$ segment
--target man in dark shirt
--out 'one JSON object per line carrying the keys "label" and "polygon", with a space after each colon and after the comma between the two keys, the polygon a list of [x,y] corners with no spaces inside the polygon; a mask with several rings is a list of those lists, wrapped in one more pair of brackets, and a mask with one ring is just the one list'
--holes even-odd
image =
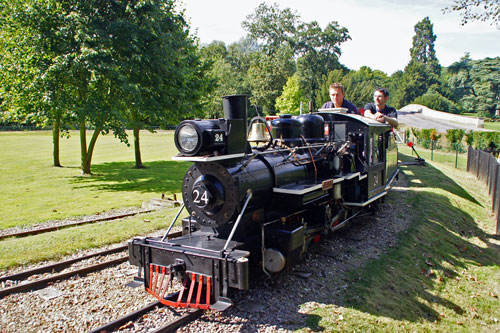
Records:
{"label": "man in dark shirt", "polygon": [[374,93],[374,103],[369,103],[364,106],[365,111],[364,116],[369,118],[374,119],[382,123],[388,122],[387,123],[394,127],[398,126],[397,116],[397,112],[395,108],[386,105],[389,97],[389,91],[385,88],[377,88]]}
{"label": "man in dark shirt", "polygon": [[322,109],[333,108],[347,108],[347,113],[356,114],[360,114],[357,108],[353,103],[349,101],[344,98],[345,94],[345,89],[341,83],[334,83],[330,85],[329,90],[331,101],[326,102],[322,107]]}

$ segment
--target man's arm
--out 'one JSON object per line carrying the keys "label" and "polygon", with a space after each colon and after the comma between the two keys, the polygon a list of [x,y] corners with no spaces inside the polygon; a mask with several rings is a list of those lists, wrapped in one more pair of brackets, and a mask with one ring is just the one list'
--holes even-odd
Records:
{"label": "man's arm", "polygon": [[389,111],[390,110],[386,116],[384,116],[384,120],[388,123],[393,127],[397,127],[398,125],[397,115],[397,111],[395,108],[391,107],[389,107]]}
{"label": "man's arm", "polygon": [[398,120],[395,118],[394,118],[387,116],[382,116],[384,117],[384,121],[391,125],[393,127],[397,127],[398,125]]}
{"label": "man's arm", "polygon": [[365,110],[365,112],[364,116],[368,118],[376,120],[382,123],[386,122],[392,126],[392,127],[396,127],[398,126],[398,122],[397,118],[386,116],[379,112],[377,112],[374,114],[368,109],[369,110]]}
{"label": "man's arm", "polygon": [[[375,113],[372,112],[372,104],[369,103],[365,105],[364,110],[364,116],[371,119],[375,119]],[[375,111],[374,109],[373,111]]]}

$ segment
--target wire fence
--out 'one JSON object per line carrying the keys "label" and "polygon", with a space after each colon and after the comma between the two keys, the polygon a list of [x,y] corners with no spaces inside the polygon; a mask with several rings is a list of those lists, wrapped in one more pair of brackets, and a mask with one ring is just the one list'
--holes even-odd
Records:
{"label": "wire fence", "polygon": [[467,167],[467,171],[473,174],[488,187],[489,194],[492,198],[492,210],[495,214],[496,222],[496,234],[500,236],[500,173],[499,160],[495,157],[500,151],[500,150],[490,150],[486,151],[474,149],[473,147],[468,147]]}
{"label": "wire fence", "polygon": [[[428,161],[434,161],[456,167],[454,168],[465,170],[467,165],[467,157],[468,147],[461,143],[457,143],[442,145],[439,141],[427,140],[419,140],[416,142],[412,142],[420,157]],[[414,154],[412,150],[411,152],[412,156]]]}

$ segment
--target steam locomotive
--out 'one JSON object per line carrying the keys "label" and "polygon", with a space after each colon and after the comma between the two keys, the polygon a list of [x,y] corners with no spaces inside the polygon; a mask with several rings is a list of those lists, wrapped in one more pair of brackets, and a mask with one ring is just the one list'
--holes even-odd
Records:
{"label": "steam locomotive", "polygon": [[[129,242],[130,263],[139,267],[138,279],[143,282],[146,290],[166,305],[177,307],[223,310],[232,305],[230,291],[248,289],[251,275],[262,272],[270,277],[287,270],[301,259],[307,251],[333,231],[345,225],[359,214],[372,210],[387,193],[398,172],[395,137],[390,126],[359,115],[347,114],[339,110],[321,110],[296,117],[282,115],[271,121],[256,116],[247,123],[247,95],[223,96],[224,119],[182,121],[175,130],[175,144],[180,153],[172,159],[193,162],[184,177],[182,188],[183,204],[163,237],[135,238]],[[182,236],[172,239],[166,239],[184,207],[190,215],[182,219]],[[175,277],[182,284],[174,294],[170,288]]]}

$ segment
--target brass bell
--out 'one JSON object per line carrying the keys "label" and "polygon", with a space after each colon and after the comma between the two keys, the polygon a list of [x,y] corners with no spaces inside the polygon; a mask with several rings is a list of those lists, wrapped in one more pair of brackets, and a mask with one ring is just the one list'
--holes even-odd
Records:
{"label": "brass bell", "polygon": [[270,140],[266,137],[266,127],[264,123],[260,122],[254,122],[251,127],[249,135],[247,141],[250,142],[266,142]]}

